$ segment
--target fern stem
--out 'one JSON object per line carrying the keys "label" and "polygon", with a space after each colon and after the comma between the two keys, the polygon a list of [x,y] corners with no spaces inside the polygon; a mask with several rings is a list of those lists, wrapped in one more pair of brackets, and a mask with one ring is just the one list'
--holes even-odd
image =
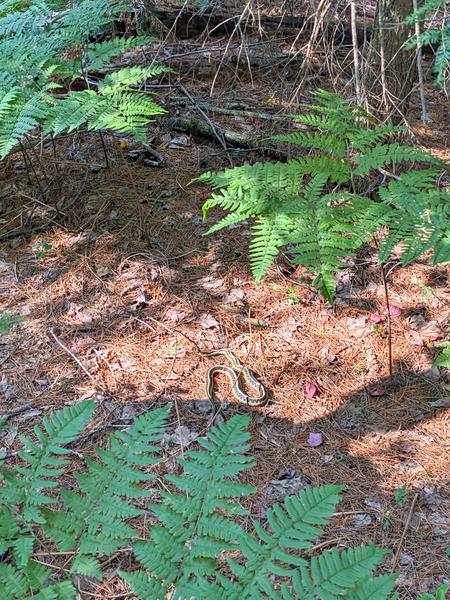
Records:
{"label": "fern stem", "polygon": [[392,378],[393,376],[393,371],[392,348],[392,324],[390,308],[389,292],[388,288],[386,275],[385,270],[385,266],[383,263],[381,266],[381,271],[384,290],[385,296],[385,300],[387,312],[388,336],[388,357],[389,377]]}
{"label": "fern stem", "polygon": [[[27,167],[27,172],[28,170],[28,165],[29,165],[33,174],[40,192],[42,198],[44,198],[45,194],[38,176],[31,159],[21,141],[19,141],[19,143],[24,159],[24,161]],[[31,184],[31,180],[29,179],[29,180]]]}
{"label": "fern stem", "polygon": [[101,142],[104,155],[105,159],[106,166],[107,170],[111,170],[107,150],[105,143],[103,134],[101,130],[98,130],[99,135]]}

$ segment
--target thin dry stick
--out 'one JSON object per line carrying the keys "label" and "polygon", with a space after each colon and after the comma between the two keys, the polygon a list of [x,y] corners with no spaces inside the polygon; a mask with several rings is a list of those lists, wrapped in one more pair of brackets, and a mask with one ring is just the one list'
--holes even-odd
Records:
{"label": "thin dry stick", "polygon": [[380,71],[382,87],[382,96],[384,109],[387,110],[388,109],[387,96],[386,67],[385,50],[384,39],[384,27],[382,17],[382,10],[380,5],[378,14],[379,26],[380,50]]}
{"label": "thin dry stick", "polygon": [[101,142],[104,155],[105,159],[106,166],[107,170],[110,170],[110,164],[108,156],[107,149],[105,143],[103,134],[101,130],[98,130],[99,135]]}
{"label": "thin dry stick", "polygon": [[419,497],[419,493],[416,493],[412,501],[405,524],[394,558],[392,563],[391,572],[395,572],[394,571],[396,567],[401,550],[408,529],[412,518],[415,505]]}
{"label": "thin dry stick", "polygon": [[40,192],[42,197],[44,197],[45,196],[44,191],[33,164],[24,146],[20,140],[19,143],[27,170],[28,178],[29,182],[31,183],[30,175],[29,174],[28,169],[28,165],[29,165],[33,174]]}
{"label": "thin dry stick", "polygon": [[93,382],[97,386],[104,391],[106,391],[104,387],[96,381],[96,380],[81,362],[65,344],[59,339],[51,328],[48,331],[55,340],[60,347],[70,356]]}
{"label": "thin dry stick", "polygon": [[360,75],[359,54],[357,33],[356,20],[356,9],[355,0],[350,0],[351,22],[352,43],[353,49],[354,76],[355,80],[355,85],[356,97],[358,105],[361,105],[362,98],[361,97],[361,79]]}
{"label": "thin dry stick", "polygon": [[185,95],[188,99],[202,116],[210,127],[213,133],[220,143],[224,149],[227,154],[228,159],[231,167],[235,166],[229,153],[229,150],[222,132],[211,120],[205,112],[198,104],[194,98],[184,86],[181,84],[177,86],[183,95]]}
{"label": "thin dry stick", "polygon": [[[422,123],[426,124],[430,122],[431,120],[428,114],[424,84],[424,80],[422,60],[422,46],[420,38],[420,26],[419,21],[416,17],[415,22],[416,50],[417,71],[418,73],[419,89],[421,105],[421,117]],[[413,5],[414,11],[417,11],[418,5],[417,0],[413,0]]]}
{"label": "thin dry stick", "polygon": [[386,274],[384,269],[384,265],[382,263],[381,268],[382,278],[385,295],[385,299],[387,311],[388,335],[388,355],[389,371],[389,375],[392,379],[393,373],[392,348],[392,325],[390,308],[390,304],[388,288]]}

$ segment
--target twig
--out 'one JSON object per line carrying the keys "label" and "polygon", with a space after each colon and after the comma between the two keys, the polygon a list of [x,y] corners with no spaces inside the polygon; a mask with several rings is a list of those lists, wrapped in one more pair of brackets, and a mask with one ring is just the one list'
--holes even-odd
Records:
{"label": "twig", "polygon": [[[431,122],[430,116],[427,111],[427,107],[424,84],[424,80],[422,60],[422,45],[420,37],[420,25],[418,20],[416,17],[415,22],[416,50],[417,71],[418,73],[419,89],[421,105],[421,118],[423,125]],[[413,6],[415,12],[418,8],[417,0],[413,0]]]}
{"label": "twig", "polygon": [[419,493],[416,493],[412,501],[405,524],[396,552],[394,556],[391,571],[392,573],[395,570],[404,540],[412,518],[415,505],[419,497]]}
{"label": "twig", "polygon": [[207,123],[211,129],[214,135],[218,140],[224,149],[227,153],[228,159],[231,167],[235,166],[229,154],[229,150],[226,144],[224,136],[221,130],[213,123],[209,117],[196,101],[186,88],[181,84],[177,86],[181,93],[186,96],[196,109],[200,113]]}
{"label": "twig", "polygon": [[101,130],[98,130],[99,135],[101,142],[104,155],[105,159],[106,166],[107,170],[110,170],[110,164],[108,156],[107,149],[105,143],[103,134]]}
{"label": "twig", "polygon": [[97,381],[86,368],[70,349],[59,339],[51,328],[48,331],[55,340],[60,347],[72,358],[85,373],[91,380],[91,381],[103,391],[106,391],[106,388],[97,382]]}
{"label": "twig", "polygon": [[360,75],[359,54],[357,33],[356,22],[356,11],[355,0],[350,0],[351,22],[352,39],[353,53],[354,73],[355,83],[355,87],[357,103],[360,106],[362,102],[361,93],[361,80]]}
{"label": "twig", "polygon": [[388,335],[388,352],[389,374],[390,378],[394,377],[393,376],[393,372],[392,349],[392,325],[390,307],[389,295],[387,281],[383,263],[381,266],[381,271],[383,284],[385,295],[385,299],[387,311]]}
{"label": "twig", "polygon": [[0,421],[5,421],[8,419],[25,412],[32,407],[32,403],[27,403],[7,413],[0,414]]}

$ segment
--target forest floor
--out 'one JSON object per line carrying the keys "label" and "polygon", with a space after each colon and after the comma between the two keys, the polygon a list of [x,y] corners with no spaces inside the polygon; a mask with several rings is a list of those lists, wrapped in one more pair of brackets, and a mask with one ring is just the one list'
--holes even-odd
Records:
{"label": "forest floor", "polygon": [[[257,465],[244,478],[258,488],[248,505],[253,517],[263,518],[268,504],[309,484],[344,483],[344,498],[323,539],[324,545],[354,546],[371,540],[394,551],[384,562],[383,571],[398,570],[400,597],[408,600],[450,578],[449,376],[431,365],[436,355],[435,343],[444,337],[450,314],[448,269],[422,261],[403,269],[393,262],[389,280],[392,321],[394,376],[389,378],[386,306],[383,285],[374,247],[368,245],[340,276],[336,303],[332,308],[302,279],[302,270],[291,268],[286,257],[281,257],[260,285],[254,284],[247,260],[248,227],[203,237],[209,223],[202,222],[201,207],[209,189],[191,181],[204,171],[227,167],[227,156],[217,143],[170,131],[161,123],[149,128],[168,164],[158,167],[129,159],[137,145],[128,140],[121,150],[118,136],[104,135],[110,165],[107,169],[99,135],[83,133],[31,155],[44,196],[27,173],[22,155],[14,154],[0,174],[0,313],[8,310],[24,319],[0,339],[0,413],[16,412],[0,442],[6,453],[14,453],[21,446],[16,432],[27,431],[49,411],[88,397],[98,399],[92,434],[76,447],[82,454],[105,442],[108,431],[128,425],[134,416],[170,401],[176,404],[168,432],[174,435],[166,452],[175,458],[167,463],[172,470],[185,445],[210,427],[211,414],[204,390],[205,372],[215,361],[200,354],[198,348],[229,348],[254,372],[271,393],[268,405],[251,411],[251,442]],[[209,93],[216,74],[215,65],[182,81],[196,99],[213,105],[276,113],[285,107],[284,77],[274,78],[263,69],[239,76],[227,66],[216,80],[212,97]],[[448,160],[448,105],[432,87],[428,88],[433,123],[425,128],[418,122],[419,109],[414,106],[409,119],[416,143]],[[254,135],[268,135],[266,123],[257,118],[208,113],[223,127]],[[114,570],[103,583],[83,582],[88,597],[107,598],[122,591]],[[249,410],[234,401],[224,380],[218,387],[217,396],[230,403],[221,418]],[[263,158],[258,151],[230,153],[234,163]],[[308,442],[309,433],[322,433],[322,445],[313,448]],[[173,110],[180,116],[200,116],[181,104]],[[272,81],[268,103],[268,78]],[[325,77],[316,86],[326,86]]]}

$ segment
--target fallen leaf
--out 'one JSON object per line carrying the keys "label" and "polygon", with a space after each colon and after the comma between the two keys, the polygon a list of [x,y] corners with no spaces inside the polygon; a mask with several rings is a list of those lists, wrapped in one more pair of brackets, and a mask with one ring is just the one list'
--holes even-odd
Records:
{"label": "fallen leaf", "polygon": [[232,288],[231,291],[223,296],[222,301],[226,304],[228,304],[242,301],[244,299],[245,295],[244,291],[240,288]]}
{"label": "fallen leaf", "polygon": [[413,345],[419,346],[423,346],[424,340],[421,334],[417,331],[411,329],[411,330],[406,331],[404,335],[405,335],[406,340]]}
{"label": "fallen leaf", "polygon": [[421,328],[420,332],[422,336],[431,341],[435,341],[442,337],[442,332],[437,321],[433,320],[433,321],[428,322],[426,326]]}
{"label": "fallen leaf", "polygon": [[320,358],[321,358],[323,363],[327,364],[331,364],[335,362],[338,358],[331,352],[329,348],[325,347],[320,350],[318,354]]}
{"label": "fallen leaf", "polygon": [[318,391],[317,387],[312,383],[308,382],[306,382],[304,386],[307,397],[311,399],[315,397]]}
{"label": "fallen leaf", "polygon": [[187,314],[175,308],[170,308],[166,311],[165,316],[165,320],[170,321],[177,323],[180,322],[185,316]]}
{"label": "fallen leaf", "polygon": [[362,316],[363,317],[350,318],[350,317],[346,319],[347,326],[349,330],[350,336],[357,338],[364,337],[372,332],[372,327],[367,325],[367,321],[366,317]]}
{"label": "fallen leaf", "polygon": [[378,397],[386,395],[386,390],[380,387],[376,387],[374,388],[370,388],[369,390],[369,394],[374,397]]}
{"label": "fallen leaf", "polygon": [[222,288],[224,287],[224,283],[223,279],[219,279],[212,276],[207,276],[198,280],[199,285],[205,289],[215,289]]}
{"label": "fallen leaf", "polygon": [[313,432],[308,435],[308,439],[307,442],[309,446],[316,447],[322,445],[323,441],[323,437],[322,433],[319,433]]}
{"label": "fallen leaf", "polygon": [[370,318],[371,322],[377,324],[382,322],[383,320],[382,316],[377,312],[370,314]]}
{"label": "fallen leaf", "polygon": [[402,311],[398,306],[394,305],[391,304],[389,307],[389,314],[393,317],[397,317],[401,315]]}
{"label": "fallen leaf", "polygon": [[198,317],[197,321],[201,326],[202,328],[207,329],[214,328],[219,326],[219,322],[211,315],[206,313],[204,313]]}

